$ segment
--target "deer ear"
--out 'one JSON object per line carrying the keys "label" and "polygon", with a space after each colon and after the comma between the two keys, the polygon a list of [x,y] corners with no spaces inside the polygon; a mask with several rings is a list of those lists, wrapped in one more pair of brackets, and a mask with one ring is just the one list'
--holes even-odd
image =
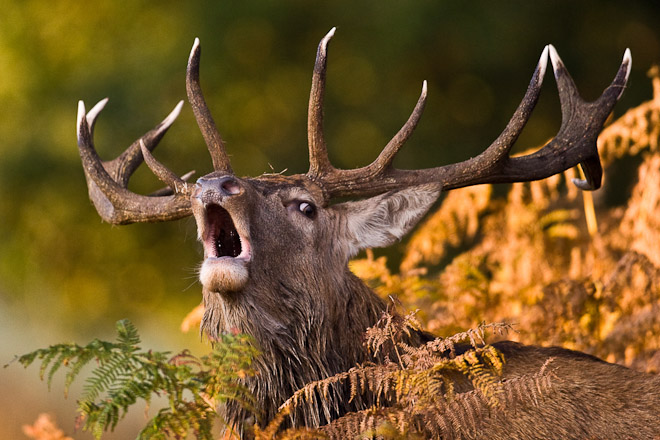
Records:
{"label": "deer ear", "polygon": [[432,183],[407,188],[402,190],[390,192],[363,200],[338,204],[332,207],[338,214],[341,219],[342,229],[342,235],[341,242],[347,255],[351,257],[355,255],[361,250],[369,248],[386,247],[399,240],[413,228],[437,199],[441,188],[439,184]]}

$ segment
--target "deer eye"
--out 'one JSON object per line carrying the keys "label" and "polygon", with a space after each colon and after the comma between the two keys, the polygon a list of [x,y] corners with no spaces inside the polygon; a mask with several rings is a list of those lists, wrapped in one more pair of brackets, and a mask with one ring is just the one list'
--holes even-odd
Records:
{"label": "deer eye", "polygon": [[300,212],[301,212],[307,217],[311,219],[315,218],[316,214],[316,207],[312,204],[308,202],[299,202],[298,208]]}
{"label": "deer eye", "polygon": [[310,202],[297,200],[293,200],[295,201],[290,202],[285,206],[291,211],[298,211],[310,219],[315,219],[317,212],[315,205]]}

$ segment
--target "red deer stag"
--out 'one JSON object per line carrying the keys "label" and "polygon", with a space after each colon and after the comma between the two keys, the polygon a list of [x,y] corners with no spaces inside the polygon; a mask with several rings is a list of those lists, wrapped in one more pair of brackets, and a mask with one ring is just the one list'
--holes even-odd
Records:
{"label": "red deer stag", "polygon": [[[346,170],[334,168],[329,161],[323,131],[323,107],[328,43],[334,33],[334,28],[320,41],[313,74],[308,117],[309,172],[290,176],[266,174],[255,178],[235,176],[223,142],[205,102],[199,83],[200,44],[196,39],[188,62],[186,81],[188,97],[216,170],[191,185],[154,159],[151,152],[177,117],[182,103],[158,126],[144,135],[113,161],[100,161],[93,144],[93,127],[106,99],[87,112],[80,101],[77,125],[78,144],[91,199],[103,220],[115,224],[166,221],[194,215],[205,254],[200,272],[205,310],[201,327],[211,340],[232,328],[253,336],[263,353],[255,362],[258,374],[248,384],[268,420],[292,393],[307,383],[339,373],[371,358],[362,344],[364,331],[378,321],[387,305],[347,268],[347,261],[362,249],[387,246],[400,239],[415,226],[442,191],[477,184],[529,181],[546,178],[580,164],[587,177],[574,183],[585,191],[599,188],[602,172],[595,138],[624,90],[632,61],[628,50],[611,84],[595,102],[584,102],[553,46],[545,47],[522,101],[501,135],[480,155],[459,163],[421,170],[403,170],[392,167],[393,158],[418,124],[426,99],[426,82],[410,118],[371,164],[362,168]],[[538,373],[549,357],[554,357],[557,393],[534,407],[517,409],[512,417],[495,413],[482,423],[484,435],[493,438],[649,438],[660,434],[660,380],[577,352],[554,347],[544,348],[503,341],[494,345],[506,358],[503,380]],[[563,120],[556,136],[537,152],[519,158],[508,155],[537,103],[549,56],[558,87]],[[304,408],[292,423],[320,426],[346,413],[361,409],[367,402],[346,398],[344,390],[335,389],[316,412]],[[128,179],[143,160],[170,189],[150,197],[127,191]],[[236,407],[223,408],[224,413],[238,427],[246,416]],[[332,200],[349,197],[357,200],[331,204]],[[418,343],[428,336],[419,333]]]}

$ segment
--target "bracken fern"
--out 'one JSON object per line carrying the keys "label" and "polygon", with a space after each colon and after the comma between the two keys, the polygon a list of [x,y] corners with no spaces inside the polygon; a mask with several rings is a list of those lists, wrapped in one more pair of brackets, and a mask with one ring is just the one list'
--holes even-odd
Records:
{"label": "bracken fern", "polygon": [[[468,438],[477,433],[480,421],[488,411],[495,410],[508,400],[506,390],[516,383],[502,383],[500,379],[505,360],[494,347],[484,343],[485,332],[489,329],[502,334],[511,328],[508,324],[483,325],[447,338],[438,338],[419,346],[410,346],[405,338],[420,328],[414,313],[403,316],[387,312],[376,325],[367,331],[365,344],[374,356],[374,363],[359,365],[347,371],[322,380],[310,383],[298,391],[280,407],[280,417],[269,425],[269,432],[275,432],[282,415],[292,413],[297,407],[316,405],[316,396],[324,396],[334,384],[349,384],[351,400],[360,396],[364,401],[373,401],[373,406],[365,410],[347,414],[325,426],[320,427],[318,431],[329,438]],[[521,377],[517,390],[536,388],[541,379],[529,378],[528,383]],[[509,391],[512,401],[520,398]]]}
{"label": "bracken fern", "polygon": [[170,404],[158,412],[138,435],[139,439],[184,438],[191,432],[199,439],[212,439],[214,422],[217,418],[216,405],[234,401],[251,411],[256,411],[253,397],[241,383],[241,379],[254,374],[250,364],[258,352],[246,335],[223,334],[215,344],[212,354],[198,358],[185,351],[173,356],[168,352],[145,351],[140,348],[140,340],[137,330],[128,320],[121,320],[116,325],[118,337],[116,342],[107,342],[96,339],[85,346],[74,344],[59,344],[21,356],[17,360],[26,367],[41,359],[40,374],[43,380],[46,374],[49,386],[56,372],[62,368],[68,369],[64,378],[66,391],[84,366],[94,360],[98,364],[86,380],[81,398],[78,402],[79,422],[98,439],[104,431],[114,429],[116,425],[125,415],[129,407],[142,398],[148,405],[153,396],[166,396]]}

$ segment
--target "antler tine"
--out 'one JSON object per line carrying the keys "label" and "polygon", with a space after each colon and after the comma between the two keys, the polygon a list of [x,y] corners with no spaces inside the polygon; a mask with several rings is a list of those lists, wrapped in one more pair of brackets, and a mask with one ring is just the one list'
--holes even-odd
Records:
{"label": "antler tine", "polygon": [[93,138],[93,135],[96,119],[98,115],[105,107],[105,106],[110,99],[106,97],[97,103],[86,115],[87,123],[89,127],[90,134]]}
{"label": "antler tine", "polygon": [[[175,192],[170,186],[166,186],[148,194],[148,196],[157,197],[171,195],[175,194]],[[188,183],[188,181],[196,172],[195,170],[191,170],[180,177],[180,179],[184,181],[184,183]]]}
{"label": "antler tine", "polygon": [[177,194],[189,195],[189,186],[185,181],[164,165],[158,161],[154,157],[146,146],[141,138],[140,141],[141,151],[144,157],[145,162],[150,169],[157,177]]}
{"label": "antler tine", "polygon": [[607,88],[599,99],[599,101],[608,101],[615,100],[613,101],[619,100],[625,89],[631,70],[632,60],[630,49],[628,47],[624,53],[622,63],[612,83]]}
{"label": "antler tine", "polygon": [[534,109],[538,101],[546,70],[548,54],[550,46],[546,46],[542,52],[525,95],[505,128],[492,144],[481,154],[482,160],[496,162],[506,157],[517,140],[524,127],[529,120]]}
{"label": "antler tine", "polygon": [[308,110],[308,141],[310,168],[307,174],[310,178],[314,179],[325,174],[332,172],[334,169],[329,160],[327,150],[323,129],[323,106],[325,87],[327,60],[327,50],[328,44],[337,29],[334,26],[325,36],[319,44],[314,68]]}
{"label": "antler tine", "polygon": [[427,93],[427,83],[424,79],[421,94],[409,118],[403,126],[397,133],[388,143],[374,162],[365,168],[373,169],[373,172],[377,174],[387,167],[391,166],[395,156],[412,134],[418,123],[421,118],[426,103]]}
{"label": "antler tine", "polygon": [[126,187],[131,176],[143,161],[143,156],[140,149],[140,141],[142,140],[150,151],[154,149],[179,115],[183,105],[183,101],[180,101],[165,119],[153,129],[131,144],[122,154],[112,161],[107,162],[106,167],[115,180],[125,187]]}
{"label": "antler tine", "polygon": [[[623,94],[630,72],[632,63],[632,59],[630,50],[626,48],[621,65],[612,83],[606,88],[602,94],[592,105],[593,112],[600,112],[599,118],[607,118],[613,106]],[[599,157],[597,156],[581,162],[580,164],[585,176],[585,180],[572,178],[573,183],[579,188],[585,190],[594,190],[600,187],[603,172]],[[606,114],[604,112],[609,109]]]}
{"label": "antler tine", "polygon": [[224,143],[218,131],[209,109],[204,99],[199,79],[199,67],[201,51],[199,39],[195,38],[188,62],[186,76],[186,87],[188,99],[192,107],[197,122],[211,156],[214,170],[219,171],[223,171],[229,174],[233,174],[229,157],[226,152]]}
{"label": "antler tine", "polygon": [[[131,146],[118,158],[112,161],[104,162],[100,159],[94,147],[92,133],[92,129],[99,112],[105,104],[104,100],[93,108],[87,115],[83,101],[79,101],[77,124],[78,147],[88,185],[89,195],[98,212],[104,220],[114,224],[126,224],[136,222],[149,222],[173,220],[191,215],[190,201],[185,192],[180,189],[175,195],[164,197],[152,197],[139,195],[127,190],[127,179],[117,179],[122,164],[130,163],[134,164],[136,160]],[[177,116],[181,106],[181,102],[170,115],[157,127],[146,134],[135,143],[145,146],[145,150],[153,149]],[[120,158],[131,156],[133,160],[120,160]],[[142,161],[142,151],[139,154]]]}

